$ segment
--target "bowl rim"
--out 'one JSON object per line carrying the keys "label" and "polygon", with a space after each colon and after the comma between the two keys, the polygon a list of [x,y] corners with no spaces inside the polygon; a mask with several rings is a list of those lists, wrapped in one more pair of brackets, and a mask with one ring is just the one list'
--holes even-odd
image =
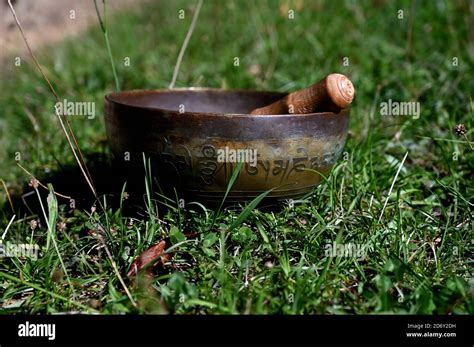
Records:
{"label": "bowl rim", "polygon": [[209,92],[232,93],[255,94],[279,94],[283,97],[289,93],[284,92],[254,90],[248,89],[229,89],[205,87],[183,87],[185,88],[162,89],[136,89],[107,93],[104,98],[109,103],[124,107],[127,107],[139,110],[145,110],[179,114],[180,116],[187,115],[197,116],[198,115],[202,116],[205,115],[221,117],[254,118],[282,118],[299,117],[330,116],[335,116],[345,114],[350,111],[350,107],[343,109],[337,113],[331,112],[321,112],[301,114],[279,114],[257,115],[253,115],[246,113],[227,113],[205,112],[189,112],[179,113],[179,111],[163,108],[144,106],[139,106],[119,100],[119,97],[136,94],[152,94],[174,92]]}

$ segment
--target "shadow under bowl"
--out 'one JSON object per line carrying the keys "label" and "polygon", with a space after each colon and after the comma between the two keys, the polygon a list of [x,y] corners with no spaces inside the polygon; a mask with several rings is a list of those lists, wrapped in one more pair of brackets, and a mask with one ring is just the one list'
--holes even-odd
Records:
{"label": "shadow under bowl", "polygon": [[[271,190],[267,197],[279,199],[294,199],[312,191],[322,179],[321,174],[327,175],[341,153],[347,136],[349,109],[336,113],[327,112],[298,115],[291,114],[254,116],[249,114],[252,109],[272,103],[286,94],[275,92],[243,91],[215,89],[190,88],[167,90],[143,90],[112,93],[105,97],[105,119],[107,135],[113,152],[125,171],[131,173],[144,172],[143,152],[150,160],[151,172],[163,190],[173,192],[175,188],[181,196],[202,201],[220,201],[224,197],[233,171],[241,160],[240,172],[226,201],[243,201],[251,199],[266,191]],[[143,181],[144,177],[136,177]]]}

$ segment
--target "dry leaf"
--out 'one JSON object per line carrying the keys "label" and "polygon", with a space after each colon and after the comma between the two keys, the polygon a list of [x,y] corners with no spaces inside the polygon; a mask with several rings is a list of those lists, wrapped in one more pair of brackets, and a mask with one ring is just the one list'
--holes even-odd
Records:
{"label": "dry leaf", "polygon": [[[163,264],[171,260],[172,254],[165,254],[160,257],[160,256],[164,251],[167,247],[167,243],[164,239],[141,253],[139,257],[134,260],[127,274],[128,277],[136,276],[139,271],[147,266],[145,275],[152,276],[153,269],[159,264]],[[151,266],[147,267],[148,266],[152,261],[156,262]]]}

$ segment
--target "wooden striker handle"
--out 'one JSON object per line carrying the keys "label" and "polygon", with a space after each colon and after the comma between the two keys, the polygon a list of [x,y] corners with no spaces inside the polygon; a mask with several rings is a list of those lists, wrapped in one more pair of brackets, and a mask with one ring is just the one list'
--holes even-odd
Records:
{"label": "wooden striker handle", "polygon": [[299,114],[319,112],[337,112],[349,106],[352,101],[355,94],[355,90],[351,81],[345,76],[341,74],[331,74],[320,81],[306,88],[290,93],[283,98],[269,105],[259,108],[254,109],[250,114],[254,115],[295,114]]}

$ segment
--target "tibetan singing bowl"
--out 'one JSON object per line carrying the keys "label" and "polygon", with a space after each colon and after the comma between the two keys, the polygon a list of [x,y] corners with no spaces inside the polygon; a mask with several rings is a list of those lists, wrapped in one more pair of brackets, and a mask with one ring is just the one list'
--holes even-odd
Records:
{"label": "tibetan singing bowl", "polygon": [[[132,91],[113,93],[106,96],[105,120],[108,138],[116,158],[131,172],[144,167],[143,153],[150,159],[152,175],[156,177],[160,187],[178,191],[180,195],[203,201],[220,201],[224,196],[234,169],[242,162],[239,174],[226,201],[243,201],[251,199],[266,191],[271,190],[267,197],[279,199],[297,198],[311,191],[323,179],[319,173],[326,175],[341,153],[346,139],[348,124],[349,109],[344,109],[337,113],[328,112],[303,114],[251,115],[252,110],[272,103],[285,96],[284,93],[191,88],[185,89],[146,91]],[[139,178],[143,182],[144,177]]]}

